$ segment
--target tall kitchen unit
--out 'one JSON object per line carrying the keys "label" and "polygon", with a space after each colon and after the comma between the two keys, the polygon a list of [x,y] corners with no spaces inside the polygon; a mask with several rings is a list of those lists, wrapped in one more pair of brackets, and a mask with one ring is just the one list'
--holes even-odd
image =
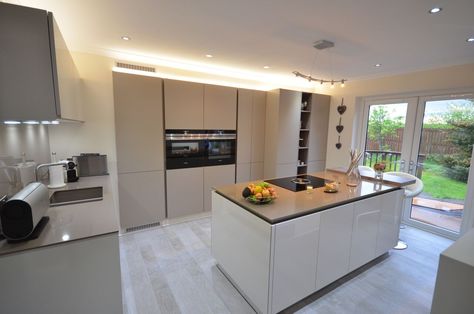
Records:
{"label": "tall kitchen unit", "polygon": [[163,91],[161,78],[136,75],[114,72],[113,77],[117,159],[120,221],[121,229],[133,229],[138,227],[157,223],[165,219],[165,192],[164,169],[163,120]]}

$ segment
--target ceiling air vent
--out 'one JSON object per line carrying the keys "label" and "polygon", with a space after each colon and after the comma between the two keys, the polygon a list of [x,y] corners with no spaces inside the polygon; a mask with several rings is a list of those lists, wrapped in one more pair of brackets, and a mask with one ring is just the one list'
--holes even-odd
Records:
{"label": "ceiling air vent", "polygon": [[157,70],[153,67],[137,65],[126,63],[121,62],[117,62],[116,65],[117,67],[127,69],[142,71],[146,72],[150,72],[155,73],[156,71]]}

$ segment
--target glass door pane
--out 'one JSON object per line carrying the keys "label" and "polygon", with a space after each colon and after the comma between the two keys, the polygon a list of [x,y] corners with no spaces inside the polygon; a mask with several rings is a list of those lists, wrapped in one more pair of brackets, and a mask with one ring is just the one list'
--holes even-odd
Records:
{"label": "glass door pane", "polygon": [[365,148],[365,154],[363,162],[363,166],[373,167],[376,162],[384,162],[386,165],[386,171],[404,171],[405,165],[405,161],[409,155],[409,150],[406,149],[406,146],[411,146],[411,142],[404,145],[407,127],[407,117],[409,113],[410,102],[397,102],[383,103],[379,102],[368,105]]}
{"label": "glass door pane", "polygon": [[465,200],[468,189],[468,178],[474,141],[474,99],[459,99],[432,100],[426,101],[420,111],[422,118],[420,138],[418,147],[414,147],[413,154],[416,165],[413,172],[424,182],[424,191],[418,196],[413,199],[410,214],[410,219],[421,223],[430,225],[434,228],[456,233],[460,232]]}

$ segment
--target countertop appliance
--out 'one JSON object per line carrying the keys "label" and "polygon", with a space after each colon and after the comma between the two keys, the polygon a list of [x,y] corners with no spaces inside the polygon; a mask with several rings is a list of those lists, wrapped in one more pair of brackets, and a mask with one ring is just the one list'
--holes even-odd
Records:
{"label": "countertop appliance", "polygon": [[98,153],[82,153],[78,156],[73,156],[73,161],[77,166],[77,175],[80,177],[95,176],[108,175],[107,155],[102,155]]}
{"label": "countertop appliance", "polygon": [[50,217],[43,217],[49,207],[49,195],[47,187],[43,184],[38,182],[34,182],[29,184],[19,192],[5,202],[0,209],[0,220],[2,232],[6,239],[11,242],[27,240],[37,237],[47,223]]}
{"label": "countertop appliance", "polygon": [[296,192],[306,190],[306,185],[311,185],[315,188],[324,187],[325,185],[325,179],[309,175],[300,175],[296,176],[281,178],[269,180],[265,180],[265,182]]}
{"label": "countertop appliance", "polygon": [[66,174],[67,181],[68,183],[73,182],[77,182],[79,179],[76,168],[77,164],[72,161],[68,160]]}
{"label": "countertop appliance", "polygon": [[166,169],[173,169],[197,167],[220,165],[234,164],[236,159],[236,131],[208,130],[166,130]]}

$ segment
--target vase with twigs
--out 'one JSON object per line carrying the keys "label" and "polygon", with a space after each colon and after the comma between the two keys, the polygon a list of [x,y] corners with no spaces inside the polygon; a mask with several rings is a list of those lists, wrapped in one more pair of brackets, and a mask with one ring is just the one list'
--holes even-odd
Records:
{"label": "vase with twigs", "polygon": [[359,185],[361,178],[358,167],[359,162],[363,154],[364,153],[360,152],[356,149],[354,150],[350,150],[350,157],[351,159],[349,167],[347,171],[346,172],[346,184],[351,187],[355,187]]}

